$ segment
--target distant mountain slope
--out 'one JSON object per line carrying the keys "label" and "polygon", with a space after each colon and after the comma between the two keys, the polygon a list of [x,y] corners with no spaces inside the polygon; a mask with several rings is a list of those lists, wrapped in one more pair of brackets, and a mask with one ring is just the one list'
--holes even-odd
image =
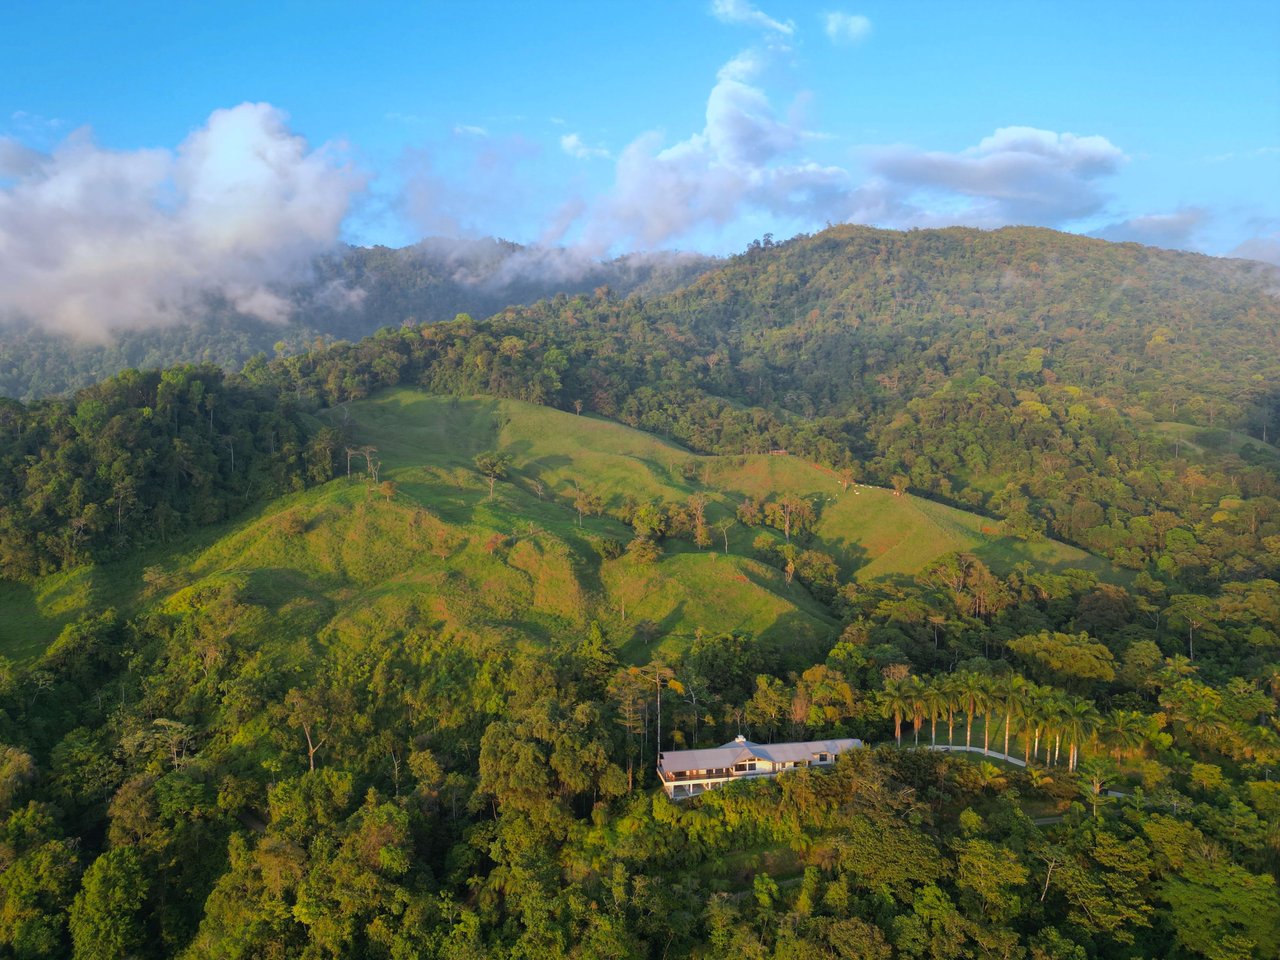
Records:
{"label": "distant mountain slope", "polygon": [[[891,232],[842,226],[780,244],[758,245],[669,294],[620,296],[605,288],[502,310],[485,319],[397,324],[360,341],[332,343],[247,368],[243,379],[282,414],[362,400],[389,386],[421,386],[438,394],[497,396],[593,413],[678,441],[699,453],[745,454],[783,447],[813,462],[1001,518],[1003,531],[1067,539],[1129,569],[1155,571],[1177,588],[1280,574],[1280,476],[1268,443],[1277,433],[1280,319],[1274,270],[1259,264],[1153,250],[1032,229]],[[149,495],[127,528],[116,491],[103,486],[113,469],[126,490],[130,463],[80,457],[100,433],[88,390],[72,404],[0,410],[13,429],[2,436],[13,529],[24,530],[30,511],[21,498],[43,506],[41,528],[56,550],[21,558],[20,571],[52,569],[85,545],[78,522],[102,534],[106,515],[114,516],[115,549],[164,538],[172,526]],[[226,424],[202,408],[182,429],[204,424],[211,468],[236,479],[248,466]],[[161,434],[159,390],[129,395],[130,420]],[[1234,442],[1214,448],[1158,425],[1228,432]],[[257,430],[254,451],[284,459],[269,430]],[[514,264],[514,255],[454,269],[492,276],[495,263]],[[257,487],[236,482],[236,504],[255,503]],[[87,481],[70,499],[58,493],[57,482]],[[232,514],[183,515],[183,528]],[[168,459],[184,470],[181,450],[166,448]],[[336,441],[316,436],[320,456]],[[13,535],[4,541],[11,549],[31,539]],[[325,463],[306,474],[327,479]],[[77,425],[74,439],[54,426]]]}
{"label": "distant mountain slope", "polygon": [[[933,392],[940,379],[996,373],[1007,367],[1030,383],[1046,368],[1058,382],[1081,385],[1125,406],[1144,405],[1155,417],[1260,431],[1265,418],[1276,416],[1274,392],[1280,369],[1280,269],[1264,264],[1104,241],[1037,228],[1008,228],[992,231],[957,228],[900,232],[844,225],[739,256],[653,306],[654,311],[679,319],[708,345],[765,354],[776,372],[773,379],[819,406],[876,405]],[[787,405],[786,391],[777,386],[775,399]]]}
{"label": "distant mountain slope", "polygon": [[715,264],[709,257],[677,253],[638,254],[599,262],[560,248],[533,248],[490,238],[462,241],[433,238],[403,249],[350,247],[315,264],[310,282],[282,292],[294,303],[295,314],[287,324],[274,324],[237,314],[224,303],[209,302],[203,311],[174,326],[126,332],[104,344],[82,344],[32,328],[0,327],[0,395],[24,400],[66,392],[96,383],[125,369],[155,369],[182,363],[212,363],[234,371],[255,354],[273,355],[277,343],[288,353],[309,349],[317,339],[359,339],[385,326],[451,320],[461,312],[483,317],[515,304],[530,303],[562,293],[570,295],[607,287],[619,294],[665,294]]}
{"label": "distant mountain slope", "polygon": [[[753,248],[671,294],[657,297],[562,296],[476,321],[408,328],[270,367],[278,387],[338,404],[393,384],[421,384],[440,393],[487,394],[594,412],[710,453],[758,452],[782,446],[833,468],[848,467],[886,487],[896,475],[914,490],[1002,517],[1021,533],[1058,535],[1137,571],[1155,563],[1163,574],[1187,584],[1273,574],[1280,559],[1265,544],[1280,533],[1280,477],[1265,446],[1280,428],[1280,272],[1260,263],[1229,261],[1032,229],[893,232],[838,226],[817,235]],[[1235,432],[1240,441],[1213,457],[1155,425],[1166,421]]]}
{"label": "distant mountain slope", "polygon": [[[78,615],[110,606],[126,611],[180,605],[224,591],[237,604],[259,608],[236,627],[244,642],[286,645],[305,635],[326,643],[367,644],[415,631],[456,632],[511,645],[554,636],[584,635],[593,618],[638,662],[684,646],[697,632],[747,631],[787,656],[820,655],[838,627],[830,612],[776,567],[753,558],[752,541],[763,530],[738,524],[729,529],[730,553],[719,543],[704,551],[683,540],[667,540],[661,560],[651,565],[600,555],[602,541],[626,542],[632,533],[617,517],[627,498],[681,504],[697,491],[708,496],[708,522],[732,515],[743,498],[798,494],[817,504],[820,516],[811,547],[831,552],[845,572],[863,577],[916,573],[945,552],[970,550],[1001,571],[1024,559],[1042,569],[1087,568],[1107,579],[1114,575],[1107,563],[1051,540],[1033,545],[982,530],[987,521],[970,514],[869,486],[842,491],[833,475],[791,456],[702,457],[623,425],[512,401],[458,400],[401,388],[345,408],[354,439],[377,447],[382,478],[396,485],[388,497],[361,477],[341,480],[268,504],[255,515],[118,563],[82,567],[26,584],[0,584],[0,652],[19,658],[37,653]],[[472,458],[490,449],[512,456],[511,474],[490,499]],[[571,502],[578,486],[602,497],[605,515],[579,521]]]}

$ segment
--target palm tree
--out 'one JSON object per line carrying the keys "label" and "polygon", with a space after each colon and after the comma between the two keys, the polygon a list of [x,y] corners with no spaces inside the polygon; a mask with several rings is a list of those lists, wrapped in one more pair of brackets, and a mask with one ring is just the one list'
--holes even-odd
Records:
{"label": "palm tree", "polygon": [[[1059,761],[1061,743],[1064,731],[1065,716],[1067,712],[1069,697],[1061,693],[1055,693],[1050,699],[1047,705],[1047,718],[1046,737],[1052,734],[1054,743],[1053,748],[1052,763],[1056,766]],[[1048,755],[1048,745],[1046,741],[1046,755]]]}
{"label": "palm tree", "polygon": [[1180,654],[1176,654],[1171,657],[1165,659],[1159,674],[1160,683],[1165,686],[1171,685],[1178,680],[1195,674],[1198,670],[1198,666],[1188,659]]}
{"label": "palm tree", "polygon": [[1272,728],[1250,724],[1245,726],[1242,737],[1242,750],[1245,757],[1269,765],[1273,762],[1278,750],[1280,750],[1280,740]]}
{"label": "palm tree", "polygon": [[1027,681],[1021,676],[1015,673],[1011,673],[1002,678],[997,691],[997,695],[1005,711],[1004,730],[1004,756],[1009,757],[1011,724],[1014,718],[1021,711],[1028,686]]}
{"label": "palm tree", "polygon": [[1077,764],[1080,744],[1094,734],[1100,725],[1101,718],[1092,701],[1081,698],[1071,698],[1067,701],[1063,719],[1063,730],[1069,742],[1069,753],[1068,770],[1074,770]]}
{"label": "palm tree", "polygon": [[1186,732],[1194,739],[1210,745],[1215,744],[1225,725],[1218,702],[1208,697],[1195,697],[1185,708],[1181,717]]}
{"label": "palm tree", "polygon": [[1032,753],[1033,733],[1036,729],[1036,725],[1041,703],[1045,690],[1037,685],[1029,683],[1021,701],[1019,716],[1024,744],[1024,764],[1030,765]]}
{"label": "palm tree", "polygon": [[966,749],[971,747],[972,726],[975,714],[985,705],[987,696],[986,689],[986,678],[979,674],[967,671],[956,675],[961,705],[966,714]]}
{"label": "palm tree", "polygon": [[940,689],[947,717],[948,733],[948,744],[954,744],[954,726],[955,712],[960,707],[962,696],[960,678],[954,674],[950,674],[941,680]]}
{"label": "palm tree", "polygon": [[882,716],[886,718],[892,716],[895,726],[895,738],[899,747],[901,746],[901,725],[903,717],[911,710],[911,702],[907,679],[898,680],[890,678],[885,680],[883,689],[880,696],[880,708]]}
{"label": "palm tree", "polygon": [[1003,773],[1000,768],[988,761],[982,761],[978,768],[978,774],[984,788],[989,789],[993,792],[998,792],[1007,785],[1007,778]]}
{"label": "palm tree", "polygon": [[1118,762],[1125,757],[1133,754],[1140,749],[1145,739],[1144,729],[1146,724],[1146,717],[1142,712],[1116,709],[1109,712],[1104,725],[1104,738],[1111,746],[1113,755]]}
{"label": "palm tree", "polygon": [[1031,786],[1036,789],[1040,789],[1054,782],[1053,778],[1047,771],[1037,767],[1032,767],[1028,769],[1028,780]]}
{"label": "palm tree", "polygon": [[909,676],[905,683],[904,694],[907,698],[909,711],[914,731],[914,745],[918,747],[919,743],[919,733],[925,714],[926,706],[925,697],[927,686],[919,677]]}
{"label": "palm tree", "polygon": [[924,707],[931,722],[931,746],[936,746],[936,730],[938,717],[948,710],[948,695],[945,689],[945,679],[934,677],[926,684],[923,696]]}
{"label": "palm tree", "polygon": [[994,678],[982,676],[982,699],[979,705],[979,711],[983,717],[984,723],[984,743],[983,748],[984,754],[989,754],[989,749],[992,715],[999,709],[1000,705],[996,688],[996,682]]}
{"label": "palm tree", "polygon": [[[1037,687],[1032,696],[1027,715],[1027,722],[1032,746],[1031,757],[1038,762],[1041,737],[1047,734],[1056,714],[1055,691],[1047,687]],[[1046,765],[1050,759],[1046,748]]]}

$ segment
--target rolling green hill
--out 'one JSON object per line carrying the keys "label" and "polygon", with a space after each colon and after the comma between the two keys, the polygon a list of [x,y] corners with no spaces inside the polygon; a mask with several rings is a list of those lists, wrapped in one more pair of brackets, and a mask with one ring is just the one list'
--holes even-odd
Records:
{"label": "rolling green hill", "polygon": [[[837,629],[829,612],[777,569],[751,557],[751,541],[760,531],[737,523],[728,530],[729,554],[672,539],[656,565],[602,557],[599,544],[629,540],[631,530],[617,517],[627,499],[678,502],[701,490],[708,497],[708,521],[732,515],[743,498],[796,493],[819,505],[815,545],[835,556],[843,575],[864,579],[916,572],[940,554],[971,550],[999,571],[1024,560],[1049,568],[1083,567],[1108,577],[1107,563],[1054,541],[1029,543],[998,536],[983,518],[928,501],[864,485],[845,491],[829,472],[790,456],[699,457],[671,443],[613,422],[508,400],[447,398],[401,388],[329,412],[362,445],[373,445],[394,490],[385,493],[364,477],[362,458],[353,459],[354,475],[270,503],[248,518],[203,532],[176,548],[156,549],[121,563],[78,568],[28,584],[5,584],[0,592],[0,644],[15,659],[36,655],[77,615],[110,605],[131,613],[149,605],[179,606],[214,589],[258,610],[261,616],[235,628],[256,635],[356,644],[413,632],[466,633],[513,645],[581,634],[596,619],[630,659],[642,661],[680,646],[698,632],[745,631],[781,651],[810,657]],[[511,472],[490,497],[472,459],[491,449],[511,456]],[[578,485],[600,495],[606,512],[580,522],[571,501]]]}

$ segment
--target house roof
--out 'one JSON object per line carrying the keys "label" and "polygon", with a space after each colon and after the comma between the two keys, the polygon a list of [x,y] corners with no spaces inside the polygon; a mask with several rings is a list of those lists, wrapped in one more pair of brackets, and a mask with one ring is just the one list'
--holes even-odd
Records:
{"label": "house roof", "polygon": [[777,763],[816,759],[819,754],[835,755],[861,745],[861,741],[854,738],[772,744],[759,744],[739,738],[718,748],[678,751],[664,751],[660,758],[660,767],[667,772],[677,772],[730,767],[743,760],[752,758]]}

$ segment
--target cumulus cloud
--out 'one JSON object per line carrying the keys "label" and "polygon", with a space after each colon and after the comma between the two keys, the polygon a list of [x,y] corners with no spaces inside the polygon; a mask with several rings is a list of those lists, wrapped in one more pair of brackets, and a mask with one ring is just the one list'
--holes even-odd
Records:
{"label": "cumulus cloud", "polygon": [[722,66],[707,100],[704,130],[668,147],[660,133],[650,131],[634,140],[617,157],[613,188],[586,211],[583,238],[588,247],[600,253],[617,246],[653,248],[702,226],[723,226],[750,208],[783,215],[821,215],[847,185],[847,171],[807,161],[799,152],[807,136],[798,118],[780,117],[757,80],[765,65],[761,54],[748,50]]}
{"label": "cumulus cloud", "polygon": [[749,25],[790,37],[795,31],[794,23],[790,21],[780,21],[770,17],[744,0],[713,0],[711,7],[712,14],[723,23]]}
{"label": "cumulus cloud", "polygon": [[610,153],[605,147],[593,147],[589,145],[576,133],[560,136],[560,146],[565,153],[578,159],[584,159],[610,158]]}
{"label": "cumulus cloud", "polygon": [[354,194],[363,188],[362,178],[331,148],[314,149],[287,128],[284,115],[270,104],[247,104],[216,111],[175,150],[110,151],[95,144],[87,131],[75,132],[49,154],[36,157],[6,147],[1,158],[10,180],[0,183],[0,318],[37,323],[47,329],[100,340],[119,329],[173,323],[212,297],[222,297],[240,312],[273,322],[286,319],[292,305],[277,291],[306,275],[314,256],[334,246]]}
{"label": "cumulus cloud", "polygon": [[823,17],[824,32],[833,43],[842,44],[853,44],[861,42],[869,36],[872,27],[871,22],[866,16],[835,11],[826,13]]}
{"label": "cumulus cloud", "polygon": [[1000,128],[973,147],[956,152],[927,151],[908,146],[879,147],[867,151],[868,166],[875,177],[855,196],[854,215],[878,212],[893,226],[929,226],[952,222],[986,227],[1010,224],[1058,225],[1099,213],[1107,200],[1098,181],[1116,173],[1128,159],[1121,149],[1102,136],[1084,136],[1020,126]]}
{"label": "cumulus cloud", "polygon": [[1090,234],[1107,240],[1121,242],[1135,242],[1152,246],[1175,248],[1186,248],[1200,228],[1206,224],[1211,217],[1205,208],[1189,207],[1179,209],[1173,213],[1144,215],[1109,224]]}
{"label": "cumulus cloud", "polygon": [[[851,221],[898,228],[961,225],[988,227],[1022,224],[1062,227],[1099,214],[1106,205],[1105,182],[1128,161],[1123,151],[1106,138],[1020,126],[1000,128],[971,147],[954,152],[932,151],[901,145],[862,149],[865,170],[814,162],[803,151],[815,138],[794,114],[784,115],[774,108],[760,81],[771,52],[748,50],[723,65],[708,96],[703,130],[670,146],[658,131],[639,136],[617,156],[613,188],[586,206],[577,227],[585,245],[596,251],[656,247],[706,228],[716,229],[753,214],[805,223]],[[1134,220],[1127,228],[1172,240],[1178,230],[1194,231],[1202,212],[1183,211],[1166,219]]]}

